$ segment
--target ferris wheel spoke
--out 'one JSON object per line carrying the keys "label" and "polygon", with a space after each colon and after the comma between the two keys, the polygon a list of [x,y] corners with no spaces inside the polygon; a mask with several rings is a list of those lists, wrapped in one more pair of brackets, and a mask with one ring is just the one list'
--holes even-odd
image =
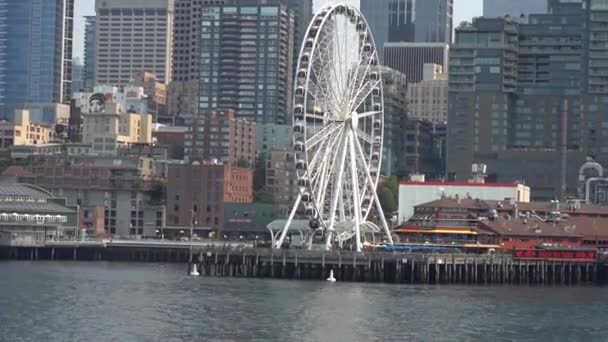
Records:
{"label": "ferris wheel spoke", "polygon": [[343,144],[343,130],[341,133],[334,143],[330,150],[330,155],[327,164],[326,168],[325,177],[321,183],[321,186],[318,192],[321,196],[318,199],[319,215],[323,216],[325,209],[326,205],[325,200],[327,194],[331,189],[333,187],[333,182],[330,187],[330,182],[334,181],[333,176],[335,175],[336,159],[339,153],[340,149],[339,147]]}
{"label": "ferris wheel spoke", "polygon": [[[356,99],[356,95],[361,92],[361,89],[366,85],[368,76],[370,72],[372,65],[372,60],[377,59],[377,54],[375,50],[367,60],[366,63],[361,63],[365,66],[361,73],[358,69],[355,75],[355,79],[353,83],[354,85],[352,89],[354,91],[350,93],[351,104],[353,99]],[[363,59],[363,52],[361,52],[360,58]],[[353,107],[356,108],[358,107]]]}
{"label": "ferris wheel spoke", "polygon": [[[327,61],[333,61],[333,56],[330,55],[331,48],[331,44],[325,42],[328,40],[334,41],[335,32],[329,30],[322,38],[322,39],[318,44],[320,49],[319,53],[315,54],[312,61],[312,69],[316,76],[319,83],[329,83],[325,76],[328,72],[327,67]],[[319,87],[328,95],[330,94],[329,89],[327,90],[323,87]],[[318,70],[314,69],[315,66],[320,66]]]}
{"label": "ferris wheel spoke", "polygon": [[[358,88],[359,83],[360,83],[359,79],[365,80],[366,75],[365,74],[366,70],[365,69],[364,74],[360,79],[359,76],[360,72],[361,74],[362,68],[361,70],[362,63],[357,63],[357,66],[352,73],[352,77],[350,73],[349,76],[349,81],[352,85],[354,85],[349,88],[350,91],[347,95],[348,100],[350,103],[353,97],[353,91]],[[359,54],[359,61],[363,60],[362,59],[362,55],[363,51],[362,50]]]}
{"label": "ferris wheel spoke", "polygon": [[320,82],[324,82],[327,83],[326,77],[322,74],[318,74],[314,68],[311,68],[312,74],[311,76],[314,75],[318,82],[316,85],[318,90],[322,93],[324,99],[323,104],[328,108],[324,108],[325,110],[329,109],[330,113],[332,113],[338,110],[337,104],[338,102],[335,96],[335,94],[331,93],[331,88],[326,88],[321,85]]}
{"label": "ferris wheel spoke", "polygon": [[326,118],[322,115],[320,115],[312,113],[305,113],[305,118],[306,120],[310,119],[319,120],[321,121],[325,119]]}
{"label": "ferris wheel spoke", "polygon": [[[342,204],[343,188],[344,171],[345,167],[347,147],[346,145],[347,143],[346,139],[342,139],[342,147],[340,151],[340,157],[339,164],[337,164],[336,180],[336,184],[334,184],[334,195],[331,199],[330,209],[329,214],[328,236],[326,242],[326,247],[329,248],[331,244],[332,235],[334,230],[336,212],[339,204]],[[344,210],[343,205],[340,211],[340,217],[343,221],[344,214]],[[342,135],[344,138],[344,131]]]}
{"label": "ferris wheel spoke", "polygon": [[[351,67],[351,61],[350,59],[351,55],[349,50],[348,45],[350,38],[348,35],[349,32],[348,27],[348,19],[345,18],[343,21],[344,26],[343,29],[344,34],[343,35],[342,44],[341,59],[342,63],[339,63],[341,73],[343,77],[341,81],[342,88],[340,93],[341,93],[346,104],[348,100],[348,91],[350,88],[348,80],[348,74]],[[340,46],[337,50],[340,51]]]}
{"label": "ferris wheel spoke", "polygon": [[359,113],[358,114],[358,118],[360,119],[367,118],[367,117],[379,115],[383,113],[382,111],[365,111],[367,112]]}
{"label": "ferris wheel spoke", "polygon": [[360,107],[363,102],[367,99],[370,94],[372,93],[373,89],[379,85],[380,81],[379,81],[372,82],[367,82],[358,92],[355,96],[353,101],[352,104],[351,110],[355,110]]}
{"label": "ferris wheel spoke", "polygon": [[310,180],[313,177],[310,177],[311,171],[312,170],[314,170],[318,162],[321,158],[320,159],[321,154],[322,154],[320,149],[310,153],[313,154],[313,155],[308,166],[306,173],[306,174]]}
{"label": "ferris wheel spoke", "polygon": [[[326,139],[325,143],[316,151],[316,156],[319,156],[317,163],[320,159],[321,164],[319,164],[319,168],[323,168],[327,160],[327,155],[335,150],[335,146],[336,142],[341,135],[343,130],[342,129],[339,133],[332,137]],[[318,172],[310,179],[314,182],[318,178],[319,174]],[[318,168],[315,170],[318,171]]]}
{"label": "ferris wheel spoke", "polygon": [[[336,62],[342,60],[340,52],[335,46],[338,46],[342,36],[336,34],[334,41],[327,45],[325,52],[325,57],[322,63],[325,72],[333,78],[331,85],[333,93],[337,94],[336,98],[340,100],[340,88],[342,81],[341,69],[337,68]],[[331,32],[338,32],[337,23],[338,25],[338,21],[335,17],[332,21],[333,21],[333,25],[329,26],[334,30]]]}
{"label": "ferris wheel spoke", "polygon": [[362,131],[358,129],[356,129],[355,132],[357,137],[361,139],[370,144],[370,145],[374,143],[374,140],[372,136],[367,133]]}
{"label": "ferris wheel spoke", "polygon": [[307,149],[311,149],[326,138],[336,131],[342,127],[343,126],[338,124],[331,122],[330,123],[318,132],[317,133],[305,140],[305,145]]}

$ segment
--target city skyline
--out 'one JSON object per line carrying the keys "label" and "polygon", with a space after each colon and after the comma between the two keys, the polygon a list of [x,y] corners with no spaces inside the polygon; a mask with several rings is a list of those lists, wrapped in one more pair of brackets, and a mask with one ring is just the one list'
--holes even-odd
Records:
{"label": "city skyline", "polygon": [[[74,35],[73,56],[83,62],[84,52],[84,35],[85,23],[84,16],[95,15],[95,0],[75,0],[74,19]],[[465,20],[469,21],[474,17],[482,15],[483,5],[482,0],[454,0],[454,27],[457,27],[460,22]],[[315,11],[324,4],[334,2],[330,0],[314,0],[314,9]],[[358,6],[360,0],[344,0]]]}

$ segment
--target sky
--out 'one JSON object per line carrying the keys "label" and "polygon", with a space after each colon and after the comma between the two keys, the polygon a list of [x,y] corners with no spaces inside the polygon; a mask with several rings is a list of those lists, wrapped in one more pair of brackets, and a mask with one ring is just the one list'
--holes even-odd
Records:
{"label": "sky", "polygon": [[[78,57],[83,63],[84,39],[84,16],[95,15],[94,4],[96,0],[75,0],[74,27],[75,28],[74,35],[73,53],[74,57]],[[453,24],[456,28],[461,21],[471,21],[472,17],[482,16],[482,0],[454,0],[454,13]],[[314,0],[315,10],[325,4],[337,2],[332,0]],[[358,6],[360,0],[342,0]]]}

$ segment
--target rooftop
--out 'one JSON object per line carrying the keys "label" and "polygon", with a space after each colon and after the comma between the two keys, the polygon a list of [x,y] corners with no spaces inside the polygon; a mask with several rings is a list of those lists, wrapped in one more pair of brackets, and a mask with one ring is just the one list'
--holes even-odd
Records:
{"label": "rooftop", "polygon": [[34,185],[20,183],[16,183],[8,181],[0,181],[0,196],[30,197],[35,198],[48,198],[53,197],[51,193],[41,188]]}
{"label": "rooftop", "polygon": [[507,199],[503,201],[493,200],[485,200],[466,198],[452,198],[446,197],[416,206],[416,208],[452,208],[475,209],[481,210],[486,209],[490,210],[495,209],[498,211],[513,211],[516,205],[519,212],[534,212],[540,214],[555,211],[572,215],[587,215],[608,216],[608,206],[589,204],[574,201],[554,203],[548,202],[514,202]]}
{"label": "rooftop", "polygon": [[462,182],[451,182],[429,181],[424,182],[414,181],[400,181],[400,185],[409,185],[432,186],[450,186],[473,187],[505,187],[512,188],[517,187],[521,184],[517,183],[484,183]]}
{"label": "rooftop", "polygon": [[566,223],[551,223],[545,222],[537,218],[511,218],[509,219],[502,217],[496,219],[481,222],[481,226],[488,228],[499,235],[524,236],[537,237],[535,236],[549,237],[581,237],[583,234],[575,229],[572,224]]}
{"label": "rooftop", "polygon": [[7,213],[57,213],[69,214],[76,212],[72,209],[68,208],[52,199],[55,197],[49,192],[35,185],[11,182],[7,180],[0,180],[0,211]]}
{"label": "rooftop", "polygon": [[494,233],[502,235],[571,237],[608,236],[608,206],[593,205],[574,202],[561,203],[555,202],[540,202],[526,203],[522,202],[485,200],[466,198],[442,198],[416,206],[416,208],[439,209],[464,209],[468,212],[465,218],[462,213],[456,213],[452,218],[449,211],[439,214],[434,210],[422,211],[412,217],[406,226],[431,226],[448,225],[452,222],[463,224],[467,221],[471,225],[487,229]]}

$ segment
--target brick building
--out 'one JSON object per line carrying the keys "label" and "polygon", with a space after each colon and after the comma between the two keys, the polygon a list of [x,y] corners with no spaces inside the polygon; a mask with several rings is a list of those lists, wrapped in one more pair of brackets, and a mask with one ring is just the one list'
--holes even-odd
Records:
{"label": "brick building", "polygon": [[167,227],[179,229],[189,228],[192,224],[197,232],[219,231],[223,230],[224,216],[224,203],[253,203],[253,174],[252,169],[235,167],[229,164],[222,164],[210,162],[195,162],[191,164],[170,164],[168,172],[167,193],[167,212],[168,216]]}
{"label": "brick building", "polygon": [[199,119],[194,121],[192,126],[185,136],[185,154],[188,160],[193,161],[202,161],[215,159],[222,163],[227,163],[231,165],[236,166],[240,160],[246,160],[250,167],[254,165],[256,149],[256,124],[247,120],[235,118],[234,111],[230,110],[224,111],[209,111]]}
{"label": "brick building", "polygon": [[157,80],[156,75],[152,73],[140,71],[134,72],[132,85],[144,88],[144,93],[147,97],[147,104],[148,112],[153,115],[156,121],[172,123],[172,119],[166,116],[167,110],[167,85],[163,82]]}
{"label": "brick building", "polygon": [[66,198],[68,206],[80,206],[82,218],[82,228],[86,228],[90,233],[98,236],[107,235],[130,236],[156,236],[156,230],[165,224],[165,209],[160,196],[155,164],[153,158],[135,157],[110,158],[98,157],[73,157],[68,159],[60,158],[48,158],[44,163],[30,167],[16,176],[20,182],[36,185],[47,189],[56,196]]}
{"label": "brick building", "polygon": [[168,159],[182,160],[184,159],[185,141],[186,132],[188,131],[188,127],[176,126],[156,126],[152,133],[154,144],[166,147],[168,152]]}
{"label": "brick building", "polygon": [[299,192],[299,188],[297,184],[297,175],[295,167],[295,152],[288,150],[272,150],[266,166],[266,179],[265,183],[268,192],[272,194],[273,202],[286,212],[291,209]]}

